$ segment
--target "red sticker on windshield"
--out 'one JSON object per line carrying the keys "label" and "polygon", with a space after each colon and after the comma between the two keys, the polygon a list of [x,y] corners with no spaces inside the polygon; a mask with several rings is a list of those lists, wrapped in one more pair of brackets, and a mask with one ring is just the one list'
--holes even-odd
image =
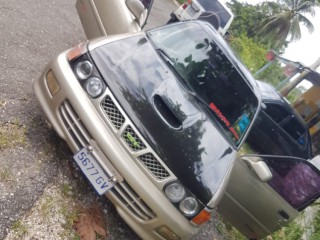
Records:
{"label": "red sticker on windshield", "polygon": [[210,108],[215,112],[222,122],[224,122],[227,127],[231,126],[230,125],[230,123],[226,118],[216,106],[214,103],[210,103]]}
{"label": "red sticker on windshield", "polygon": [[218,108],[214,103],[210,103],[210,107],[216,114],[223,123],[228,127],[230,131],[238,141],[239,139],[239,137],[236,131],[233,127],[230,126],[230,122],[227,119],[221,112]]}

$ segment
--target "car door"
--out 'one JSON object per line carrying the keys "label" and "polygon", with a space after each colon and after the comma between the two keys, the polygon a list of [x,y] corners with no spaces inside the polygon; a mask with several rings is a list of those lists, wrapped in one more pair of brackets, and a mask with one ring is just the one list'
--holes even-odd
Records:
{"label": "car door", "polygon": [[153,4],[153,0],[77,0],[76,4],[76,8],[84,30],[87,37],[89,39],[95,38],[103,36],[141,31],[145,24]]}
{"label": "car door", "polygon": [[288,136],[293,144],[291,144],[292,148],[296,148],[301,154],[301,156],[297,155],[291,155],[294,156],[298,156],[304,158],[311,158],[312,154],[310,137],[307,125],[303,119],[292,107],[292,106],[285,102],[278,103],[274,102],[265,102],[266,106],[265,112],[273,121],[279,125]]}
{"label": "car door", "polygon": [[291,157],[247,155],[239,158],[235,163],[228,186],[224,195],[217,208],[219,213],[229,222],[247,237],[251,239],[261,238],[268,235],[286,225],[298,216],[299,212],[308,206],[320,196],[320,173],[317,168],[307,161],[302,159]]}
{"label": "car door", "polygon": [[310,135],[306,124],[300,116],[294,110],[290,105],[283,102],[269,102],[263,101],[266,107],[260,111],[258,116],[247,139],[247,142],[250,146],[252,150],[260,154],[294,156],[308,159],[312,157],[312,153]]}

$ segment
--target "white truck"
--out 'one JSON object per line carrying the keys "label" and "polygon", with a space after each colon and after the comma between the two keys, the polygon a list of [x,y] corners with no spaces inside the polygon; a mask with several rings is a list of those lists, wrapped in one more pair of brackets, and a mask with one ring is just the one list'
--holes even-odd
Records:
{"label": "white truck", "polygon": [[217,29],[220,34],[225,35],[233,20],[234,16],[230,9],[226,5],[223,1],[217,0],[189,0],[183,4],[175,11],[171,13],[171,17],[168,23],[179,21],[182,21],[194,19],[199,19],[207,21],[213,25]]}

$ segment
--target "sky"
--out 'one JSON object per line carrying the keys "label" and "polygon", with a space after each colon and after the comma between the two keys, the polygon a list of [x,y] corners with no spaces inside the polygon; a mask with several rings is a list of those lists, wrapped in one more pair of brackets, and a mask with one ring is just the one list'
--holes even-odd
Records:
{"label": "sky", "polygon": [[[291,60],[300,62],[307,66],[311,65],[314,61],[320,57],[320,9],[316,9],[316,15],[313,17],[311,16],[307,16],[309,20],[313,23],[315,30],[311,35],[308,31],[303,25],[301,28],[302,36],[300,40],[290,43],[285,52],[282,56]],[[257,4],[262,2],[266,0],[238,0],[241,2],[245,2],[251,4]],[[223,0],[226,2],[228,0]],[[318,72],[320,69],[318,67]]]}

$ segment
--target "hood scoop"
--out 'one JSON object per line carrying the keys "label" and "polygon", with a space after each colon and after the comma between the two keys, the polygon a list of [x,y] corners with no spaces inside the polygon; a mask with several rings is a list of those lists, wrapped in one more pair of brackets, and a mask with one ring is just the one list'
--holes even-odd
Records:
{"label": "hood scoop", "polygon": [[182,127],[182,121],[181,116],[178,116],[174,111],[171,106],[173,106],[169,103],[167,103],[167,102],[164,98],[157,94],[156,94],[153,99],[154,106],[157,112],[163,121],[170,127],[176,130],[180,130]]}

